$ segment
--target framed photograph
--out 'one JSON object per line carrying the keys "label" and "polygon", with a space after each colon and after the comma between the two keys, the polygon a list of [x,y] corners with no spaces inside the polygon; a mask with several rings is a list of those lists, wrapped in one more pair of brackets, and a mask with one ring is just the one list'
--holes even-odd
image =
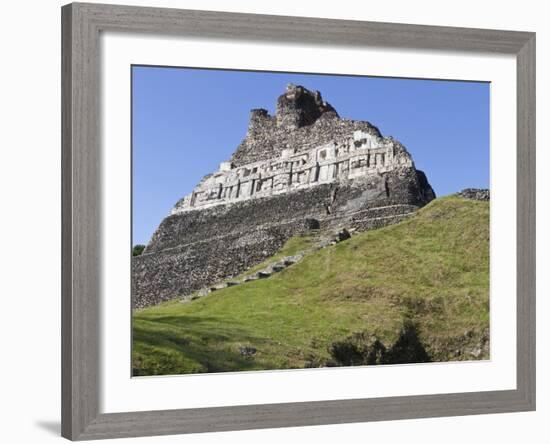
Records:
{"label": "framed photograph", "polygon": [[535,33],[76,3],[62,7],[63,97],[62,133],[63,263],[62,326],[62,435],[75,440],[279,427],[535,410]]}

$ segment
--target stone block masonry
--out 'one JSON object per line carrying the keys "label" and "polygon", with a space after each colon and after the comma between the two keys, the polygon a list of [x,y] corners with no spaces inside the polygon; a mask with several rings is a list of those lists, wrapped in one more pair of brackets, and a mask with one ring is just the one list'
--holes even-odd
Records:
{"label": "stone block masonry", "polygon": [[225,279],[230,279],[275,254],[290,237],[315,229],[351,228],[362,231],[400,221],[433,199],[435,195],[423,172],[416,170],[411,156],[402,144],[392,138],[385,138],[371,123],[341,119],[333,107],[322,99],[321,94],[290,84],[277,101],[277,113],[272,117],[263,109],[252,110],[250,124],[245,138],[230,159],[221,163],[218,171],[204,177],[191,193],[178,201],[168,216],[162,221],[142,255],[132,258],[132,289],[133,307],[139,308],[186,295]]}

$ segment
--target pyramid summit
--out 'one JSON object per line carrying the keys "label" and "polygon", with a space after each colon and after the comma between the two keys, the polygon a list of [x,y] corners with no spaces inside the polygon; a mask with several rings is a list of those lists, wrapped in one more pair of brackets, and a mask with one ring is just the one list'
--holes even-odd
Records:
{"label": "pyramid summit", "polygon": [[311,91],[301,86],[289,84],[283,94],[277,99],[275,116],[270,116],[265,109],[252,109],[246,136],[234,153],[230,160],[236,166],[277,156],[281,149],[288,148],[302,149],[330,142],[338,138],[345,137],[357,129],[380,137],[379,130],[368,122],[341,119],[336,111],[328,102],[324,101],[319,91]]}
{"label": "pyramid summit", "polygon": [[133,258],[132,291],[134,307],[142,307],[185,295],[239,274],[275,254],[289,238],[313,230],[327,231],[340,229],[367,230],[402,220],[433,199],[435,195],[424,173],[416,169],[411,155],[401,143],[390,137],[383,137],[379,130],[369,122],[344,119],[319,93],[291,83],[277,100],[276,113],[272,116],[264,109],[252,109],[246,136],[229,159],[221,162],[218,170],[205,176],[190,193],[177,202],[171,212],[160,224],[142,255]]}

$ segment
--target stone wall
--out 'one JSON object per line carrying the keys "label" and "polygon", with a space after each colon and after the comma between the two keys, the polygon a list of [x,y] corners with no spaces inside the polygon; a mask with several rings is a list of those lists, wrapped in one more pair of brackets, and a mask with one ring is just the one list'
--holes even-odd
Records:
{"label": "stone wall", "polygon": [[143,254],[132,259],[132,302],[134,308],[140,308],[178,297],[187,295],[204,287],[237,275],[254,265],[261,262],[274,254],[281,248],[285,241],[293,235],[305,232],[309,228],[304,219],[291,222],[254,227],[245,232],[237,231],[201,239],[194,242]]}
{"label": "stone wall", "polygon": [[421,206],[433,199],[434,195],[423,173],[413,168],[405,168],[380,174],[355,179],[340,183],[328,183],[287,193],[275,195],[223,205],[219,205],[171,214],[162,221],[146,248],[146,253],[193,242],[225,233],[238,231],[244,232],[254,227],[272,223],[279,223],[290,220],[311,218],[323,219],[330,215],[349,214],[369,208],[384,207],[394,205],[410,205]]}

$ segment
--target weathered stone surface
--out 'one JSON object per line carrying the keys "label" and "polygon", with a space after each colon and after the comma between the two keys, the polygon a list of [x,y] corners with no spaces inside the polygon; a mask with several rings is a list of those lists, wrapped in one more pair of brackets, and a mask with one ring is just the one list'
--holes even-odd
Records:
{"label": "weathered stone surface", "polygon": [[351,235],[347,229],[344,228],[340,230],[336,234],[338,241],[343,241],[348,239],[352,236]]}
{"label": "weathered stone surface", "polygon": [[291,84],[277,102],[277,115],[271,118],[265,110],[253,110],[247,135],[230,160],[221,164],[219,171],[204,178],[190,194],[177,202],[170,215],[162,221],[143,253],[132,260],[133,271],[132,290],[134,307],[142,307],[194,292],[232,278],[276,253],[291,236],[316,230],[340,230],[344,227],[349,231],[366,230],[402,220],[436,197],[423,172],[416,170],[412,158],[403,145],[391,138],[384,138],[374,126],[367,122],[358,122],[341,119],[332,106],[323,101],[320,94]]}
{"label": "weathered stone surface", "polygon": [[323,101],[319,92],[311,92],[300,86],[288,85],[287,90],[277,101],[277,111],[275,116],[270,116],[265,109],[252,109],[249,126],[246,136],[233,155],[231,161],[236,168],[249,163],[278,157],[284,149],[307,149],[327,143],[342,137],[349,137],[354,131],[359,130],[375,136],[380,136],[378,129],[368,122],[341,119],[331,105]]}
{"label": "weathered stone surface", "polygon": [[475,200],[486,201],[490,201],[490,191],[487,189],[467,188],[457,193],[458,196],[469,199]]}
{"label": "weathered stone surface", "polygon": [[399,170],[415,169],[411,156],[400,143],[390,138],[383,138],[360,130],[333,139],[327,143],[310,148],[299,147],[282,149],[277,155],[267,160],[258,160],[233,168],[233,163],[223,162],[218,172],[205,176],[192,193],[186,196],[175,205],[172,214],[176,214],[216,206],[283,194],[295,191],[315,188],[323,184],[334,184],[357,181],[369,178],[362,190],[363,199],[374,200],[388,197],[390,185],[385,175]]}
{"label": "weathered stone surface", "polygon": [[297,255],[293,256],[288,256],[284,258],[282,260],[285,265],[288,266],[292,265],[301,260],[303,256],[301,255]]}
{"label": "weathered stone surface", "polygon": [[272,267],[272,271],[275,272],[279,272],[285,269],[287,267],[283,264],[274,264]]}

